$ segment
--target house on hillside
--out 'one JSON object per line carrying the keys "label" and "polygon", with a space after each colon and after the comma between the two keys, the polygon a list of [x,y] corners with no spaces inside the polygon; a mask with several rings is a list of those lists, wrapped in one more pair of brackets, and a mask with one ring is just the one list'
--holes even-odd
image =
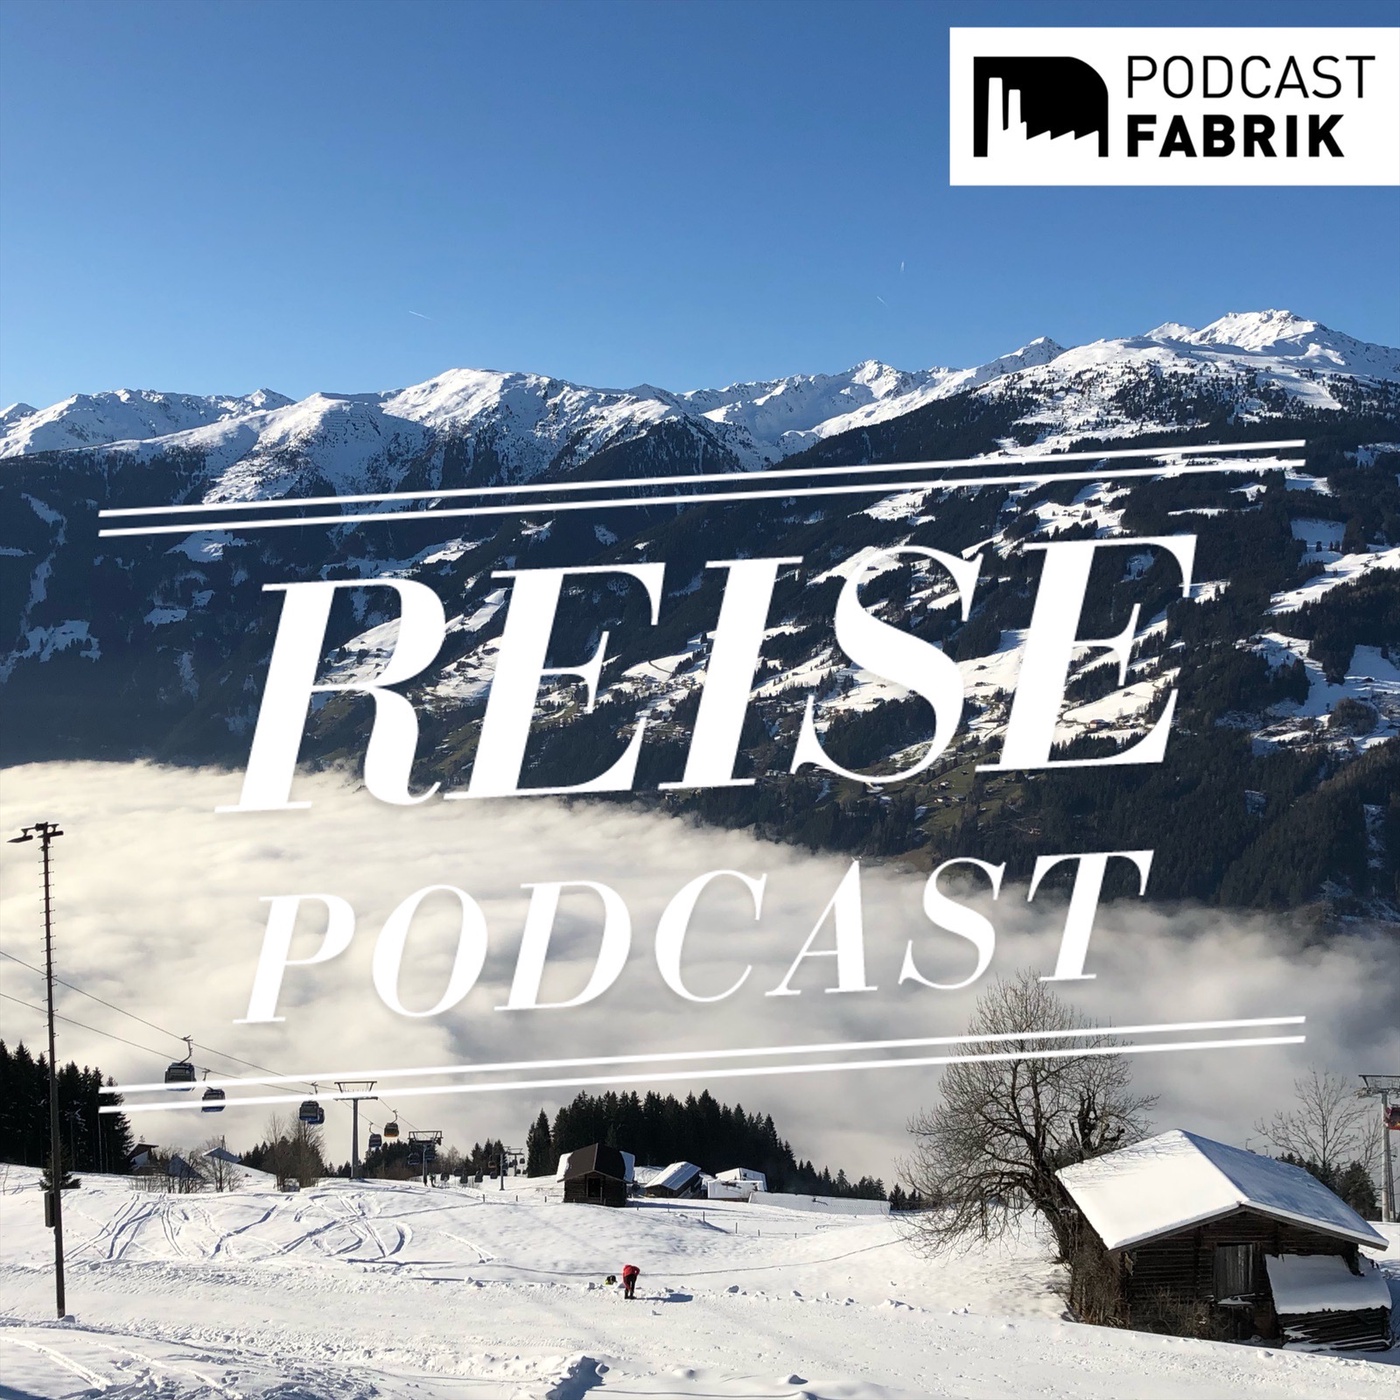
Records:
{"label": "house on hillside", "polygon": [[1327,1187],[1303,1169],[1175,1129],[1113,1153],[1062,1169],[1057,1176],[1089,1225],[1071,1262],[1071,1303],[1085,1320],[1241,1341],[1255,1336],[1287,1343],[1361,1349],[1389,1346],[1390,1298],[1385,1278],[1360,1251],[1362,1246],[1386,1247],[1385,1239]]}
{"label": "house on hillside", "polygon": [[625,1206],[634,1176],[635,1157],[605,1144],[597,1143],[560,1156],[556,1177],[563,1187],[563,1195],[565,1203],[576,1203]]}
{"label": "house on hillside", "polygon": [[200,1190],[208,1183],[205,1174],[196,1166],[177,1153],[165,1155],[152,1147],[131,1157],[132,1174],[131,1181],[133,1189],[154,1192],[192,1193]]}
{"label": "house on hillside", "polygon": [[680,1161],[668,1165],[645,1186],[644,1193],[649,1196],[668,1198],[691,1197],[699,1194],[704,1190],[705,1180],[701,1168],[690,1162]]}
{"label": "house on hillside", "polygon": [[709,1199],[748,1200],[753,1193],[767,1191],[766,1174],[752,1169],[737,1167],[719,1173],[705,1185]]}
{"label": "house on hillside", "polygon": [[767,1189],[766,1177],[764,1173],[756,1170],[742,1167],[735,1167],[716,1174],[716,1181],[742,1186],[750,1190],[762,1191]]}

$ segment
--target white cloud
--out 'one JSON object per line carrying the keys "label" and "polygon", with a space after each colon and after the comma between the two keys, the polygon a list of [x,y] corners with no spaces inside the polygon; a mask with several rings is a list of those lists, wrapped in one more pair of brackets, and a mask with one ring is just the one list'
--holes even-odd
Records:
{"label": "white cloud", "polygon": [[[10,829],[45,816],[60,819],[66,834],[55,845],[57,960],[61,976],[146,1019],[284,1073],[723,1047],[959,1034],[974,996],[896,984],[906,941],[915,939],[921,970],[933,980],[956,980],[972,970],[971,946],[928,925],[921,912],[922,876],[890,865],[863,871],[867,975],[878,991],[829,996],[834,960],[815,959],[794,978],[800,997],[770,998],[849,863],[624,807],[537,799],[386,807],[332,774],[298,779],[308,812],[215,815],[236,796],[238,774],[137,764],[74,763],[17,767],[3,773],[3,821]],[[1296,1073],[1311,1062],[1348,1074],[1400,1061],[1400,1037],[1392,1013],[1400,983],[1392,942],[1358,933],[1310,943],[1285,921],[1128,901],[1101,910],[1087,964],[1096,980],[1066,985],[1069,998],[1098,1020],[1116,1024],[1306,1014],[1308,1043],[1299,1047],[1145,1056],[1136,1062],[1139,1084],[1162,1095],[1156,1121],[1244,1142],[1255,1119],[1284,1104]],[[907,1146],[904,1122],[936,1094],[937,1069],[709,1081],[715,1097],[770,1112],[799,1155],[887,1177]],[[617,984],[591,1005],[572,1010],[502,1013],[529,896],[521,885],[544,880],[599,880],[622,893],[632,914],[633,951]],[[369,970],[374,938],[390,910],[414,889],[456,884],[480,902],[491,943],[481,982],[456,1009],[430,1020],[395,1016],[375,996]],[[242,1026],[267,910],[259,896],[315,892],[342,895],[358,912],[358,936],[345,956],[314,969],[288,970],[277,1025]],[[749,962],[755,969],[737,994],[712,1006],[685,1004],[662,984],[651,945],[664,903],[694,875],[723,867],[770,877],[759,923],[737,881],[717,884],[701,903],[685,956],[685,977],[702,994],[727,988]],[[518,1143],[538,1108],[572,1098],[573,1089],[417,1099],[384,1095],[409,1120],[467,1145],[490,1134]],[[100,1066],[126,1081],[156,1079],[179,1043],[61,988],[59,1012],[152,1048],[154,1055],[62,1025],[59,1055]],[[998,904],[980,903],[998,927],[999,945],[989,974],[1053,968],[1064,907],[1008,884]],[[42,957],[37,846],[0,846],[0,947],[37,964]],[[448,900],[426,903],[410,937],[400,995],[409,1007],[428,1007],[441,995],[455,948],[455,923]],[[544,996],[563,999],[583,988],[597,947],[597,899],[566,893]],[[139,1117],[140,1131],[173,1141],[194,1141],[214,1126],[238,1146],[258,1138],[267,1109]],[[2,1001],[5,1039],[40,1043],[40,1017]],[[40,1003],[41,980],[6,961],[3,983],[9,995]],[[332,1155],[348,1157],[349,1108],[329,1108]],[[292,956],[309,955],[319,932],[299,930]],[[659,1086],[682,1095],[706,1080]],[[219,1073],[237,1067],[200,1054]]]}

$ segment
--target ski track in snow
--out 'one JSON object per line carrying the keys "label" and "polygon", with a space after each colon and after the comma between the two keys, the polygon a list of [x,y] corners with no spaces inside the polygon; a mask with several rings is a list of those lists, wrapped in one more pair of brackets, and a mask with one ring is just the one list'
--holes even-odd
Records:
{"label": "ski track in snow", "polygon": [[[930,1400],[934,1397],[1081,1397],[1092,1400],[1393,1396],[1400,1354],[1327,1356],[1086,1327],[1064,1320],[1053,1267],[1032,1230],[1012,1242],[933,1262],[912,1252],[891,1219],[725,1202],[659,1203],[622,1211],[562,1205],[553,1181],[522,1182],[501,1193],[400,1183],[328,1184],[290,1196],[252,1188],[220,1195],[137,1196],[125,1180],[91,1176],[67,1199],[69,1320],[52,1322],[51,1237],[43,1227],[36,1171],[10,1167],[0,1245],[0,1398],[110,1396],[117,1400],[605,1400],[608,1395],[726,1400]],[[601,1281],[629,1258],[644,1270],[636,1304]],[[1400,1230],[1387,1257],[1400,1293]]]}

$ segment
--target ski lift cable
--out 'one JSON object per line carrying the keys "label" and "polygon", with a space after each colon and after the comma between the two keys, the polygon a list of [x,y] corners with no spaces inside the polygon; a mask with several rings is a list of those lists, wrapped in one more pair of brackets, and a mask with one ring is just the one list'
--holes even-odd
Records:
{"label": "ski lift cable", "polygon": [[[191,1040],[192,1038],[174,1033],[163,1027],[91,993],[65,979],[55,977],[54,981],[97,1003],[176,1040]],[[56,1013],[55,1018],[163,1059],[165,1053]],[[194,1045],[210,1054],[245,1065],[262,1073],[275,1075],[277,1071],[196,1041]],[[1,948],[0,955],[42,976],[44,970]],[[43,1014],[45,1009],[0,992],[8,999]],[[416,1131],[416,1125],[402,1115],[398,1115],[400,1120]],[[297,1081],[310,1084],[314,1094],[317,1087],[309,1081]]]}
{"label": "ski lift cable", "polygon": [[[138,1043],[55,1012],[55,1019],[62,1021],[103,1037],[122,1043],[160,1058],[166,1053]],[[0,993],[0,997],[25,1007],[43,1016],[47,1014],[45,1008],[5,993]]]}
{"label": "ski lift cable", "polygon": [[[102,998],[56,975],[53,980],[87,998],[176,1040],[185,1040],[190,1038],[170,1032],[165,1028]],[[276,1072],[266,1067],[220,1050],[195,1040],[197,1047],[209,1054],[242,1064],[263,1073],[272,1074]],[[0,956],[16,962],[43,977],[43,970],[0,948]],[[164,1053],[152,1050],[150,1053],[160,1056]],[[122,1042],[134,1045],[133,1041]],[[92,1031],[96,1028],[83,1027]],[[72,1020],[61,1017],[59,1019]]]}
{"label": "ski lift cable", "polygon": [[[54,981],[90,999],[161,1033],[176,1039],[184,1039],[173,1035],[161,1026],[105,1000],[55,975]],[[0,948],[0,955],[25,967],[41,976],[45,975],[42,969]]]}

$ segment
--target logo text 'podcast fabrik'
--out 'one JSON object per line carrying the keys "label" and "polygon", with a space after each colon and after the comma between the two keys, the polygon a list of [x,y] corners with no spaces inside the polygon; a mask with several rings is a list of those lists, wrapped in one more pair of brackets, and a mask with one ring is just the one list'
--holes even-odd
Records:
{"label": "logo text 'podcast fabrik'", "polygon": [[951,29],[950,34],[950,184],[965,185],[1400,185],[1400,28],[1041,28]]}

